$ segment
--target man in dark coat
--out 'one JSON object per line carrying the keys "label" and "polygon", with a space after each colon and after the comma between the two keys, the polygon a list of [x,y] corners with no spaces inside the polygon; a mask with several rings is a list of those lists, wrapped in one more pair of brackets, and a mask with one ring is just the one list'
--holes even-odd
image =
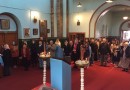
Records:
{"label": "man in dark coat", "polygon": [[90,61],[90,65],[93,64],[94,59],[96,62],[97,60],[97,55],[98,45],[96,44],[94,39],[92,39],[90,43],[91,49],[92,51]]}
{"label": "man in dark coat", "polygon": [[106,42],[106,38],[103,38],[103,43],[101,43],[101,45],[99,47],[99,52],[101,57],[100,64],[102,66],[106,66],[107,64],[107,59],[109,52],[110,54],[110,49],[108,43]]}
{"label": "man in dark coat", "polygon": [[38,55],[37,57],[37,51],[36,47],[37,47],[35,42],[36,41],[32,40],[31,47],[30,46],[31,59],[32,65],[33,67],[37,65],[37,59]]}
{"label": "man in dark coat", "polygon": [[[37,54],[39,57],[40,53],[44,52],[44,49],[42,41],[40,39],[37,49]],[[41,69],[43,66],[43,62],[41,58],[38,58],[39,62],[39,68]]]}

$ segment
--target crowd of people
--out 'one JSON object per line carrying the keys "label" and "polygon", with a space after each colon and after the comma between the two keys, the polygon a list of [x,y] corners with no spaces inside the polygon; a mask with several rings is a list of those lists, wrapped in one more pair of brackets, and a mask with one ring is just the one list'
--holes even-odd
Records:
{"label": "crowd of people", "polygon": [[[39,58],[40,53],[43,52],[47,53],[49,52],[51,56],[51,58],[59,58],[63,59],[66,57],[70,57],[71,61],[83,60],[87,60],[89,61],[89,65],[92,66],[94,63],[94,61],[100,61],[100,65],[103,66],[108,66],[106,65],[110,62],[115,66],[113,67],[118,67],[122,68],[122,71],[124,71],[128,72],[130,64],[130,46],[128,41],[124,41],[120,42],[118,40],[114,39],[110,42],[105,38],[95,39],[90,39],[92,40],[87,39],[83,40],[80,40],[77,38],[74,39],[76,40],[72,41],[65,40],[63,44],[62,45],[59,39],[56,39],[55,43],[52,39],[48,42],[44,42],[41,39],[37,41],[33,40],[32,41],[30,47],[26,41],[23,41],[22,45],[23,46],[19,49],[17,44],[12,44],[14,45],[10,46],[7,44],[6,44],[3,46],[2,47],[0,57],[0,77],[1,75],[1,71],[3,71],[3,75],[5,76],[9,76],[11,73],[10,74],[10,69],[11,67],[16,68],[20,65],[22,65],[23,66],[25,71],[28,71],[29,67],[30,66],[35,67],[39,67],[41,70],[43,67],[43,63],[41,58]],[[50,65],[50,60],[47,60],[47,66],[49,69]],[[76,64],[74,67],[76,68]],[[2,68],[4,69],[1,69]]]}
{"label": "crowd of people", "polygon": [[[25,71],[28,71],[30,66],[35,67],[39,67],[41,70],[43,67],[43,60],[39,57],[40,53],[44,52],[46,53],[50,52],[52,58],[59,58],[63,59],[63,49],[61,48],[61,44],[59,40],[60,39],[56,39],[55,44],[53,40],[49,40],[51,41],[49,43],[45,42],[41,39],[37,40],[32,40],[31,44],[29,46],[27,42],[28,41],[23,41],[22,45],[19,49],[17,44],[10,45],[6,44],[2,46],[1,45],[0,54],[1,52],[0,57],[0,76],[1,78],[2,74],[5,76],[9,76],[11,74],[10,69],[13,68],[17,68],[19,66],[23,66]],[[50,65],[50,61],[48,60],[47,60],[47,66],[49,69]],[[44,47],[45,44],[45,49]]]}
{"label": "crowd of people", "polygon": [[78,60],[87,60],[89,61],[89,65],[92,66],[95,60],[96,61],[100,61],[100,66],[107,66],[109,62],[110,63],[113,64],[114,67],[118,67],[122,68],[122,71],[124,71],[128,72],[130,65],[130,48],[129,41],[120,41],[122,42],[118,41],[120,40],[114,39],[109,42],[106,38],[94,39],[88,40],[90,39],[82,40],[78,40],[78,38],[76,38],[74,42],[72,41],[65,41],[64,46],[62,47],[64,51],[64,55],[66,56],[70,56],[72,58],[70,59],[74,61],[74,62]]}

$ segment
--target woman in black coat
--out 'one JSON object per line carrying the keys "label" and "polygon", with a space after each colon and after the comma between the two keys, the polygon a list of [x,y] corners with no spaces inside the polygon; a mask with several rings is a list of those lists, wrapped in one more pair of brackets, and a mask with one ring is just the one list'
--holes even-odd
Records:
{"label": "woman in black coat", "polygon": [[34,40],[32,40],[31,47],[30,46],[31,59],[32,65],[34,68],[37,64],[38,59],[37,61],[38,58],[37,53],[37,48],[36,44]]}
{"label": "woman in black coat", "polygon": [[70,56],[70,50],[69,45],[67,39],[64,43],[63,48],[65,57],[66,56]]}
{"label": "woman in black coat", "polygon": [[2,54],[2,56],[4,64],[4,71],[3,69],[4,76],[9,76],[10,74],[10,69],[11,55],[11,51],[8,44],[5,44],[4,46],[4,50]]}

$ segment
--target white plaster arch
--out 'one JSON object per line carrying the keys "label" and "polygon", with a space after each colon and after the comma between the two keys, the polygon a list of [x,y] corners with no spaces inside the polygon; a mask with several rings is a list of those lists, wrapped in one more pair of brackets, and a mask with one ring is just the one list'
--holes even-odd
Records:
{"label": "white plaster arch", "polygon": [[19,18],[18,20],[17,16],[9,12],[1,12],[0,14],[6,15],[10,17],[10,19],[11,17],[14,22],[15,22],[17,31],[18,31],[18,36],[19,38],[21,28],[21,24]]}
{"label": "white plaster arch", "polygon": [[119,31],[120,29],[120,37],[121,35],[120,40],[123,40],[123,31],[127,31],[130,30],[130,19],[126,20],[125,21],[121,23],[120,27]]}
{"label": "white plaster arch", "polygon": [[130,6],[130,1],[126,0],[121,1],[123,0],[121,0],[117,0],[119,1],[115,1],[112,3],[108,3],[110,4],[106,3],[103,4],[98,8],[97,9],[93,14],[90,21],[89,26],[89,31],[90,33],[89,38],[95,38],[95,33],[96,25],[97,21],[102,13],[107,10],[108,10],[112,7],[114,6],[121,5]]}

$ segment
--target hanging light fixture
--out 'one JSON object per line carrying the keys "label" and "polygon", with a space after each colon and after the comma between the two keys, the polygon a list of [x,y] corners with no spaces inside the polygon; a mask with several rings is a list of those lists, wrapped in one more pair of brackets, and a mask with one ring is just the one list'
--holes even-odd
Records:
{"label": "hanging light fixture", "polygon": [[125,16],[124,15],[123,20],[127,20],[128,18],[128,16]]}
{"label": "hanging light fixture", "polygon": [[114,0],[108,0],[105,2],[110,3],[114,2],[112,1]]}
{"label": "hanging light fixture", "polygon": [[77,6],[78,7],[82,7],[82,5],[80,1],[79,2]]}

